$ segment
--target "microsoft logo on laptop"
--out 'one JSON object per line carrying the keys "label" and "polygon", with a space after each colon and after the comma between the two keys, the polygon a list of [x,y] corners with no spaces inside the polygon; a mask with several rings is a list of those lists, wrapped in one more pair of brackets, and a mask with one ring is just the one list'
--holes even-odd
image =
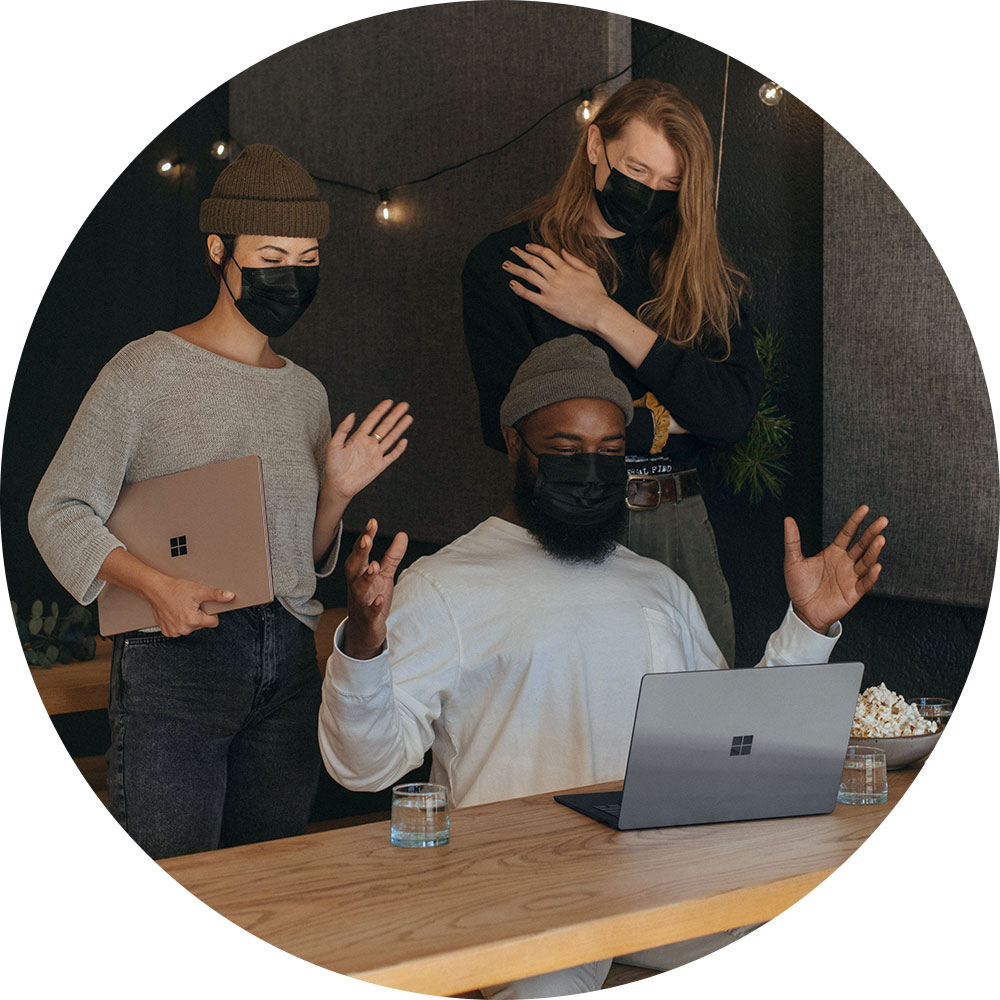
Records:
{"label": "microsoft logo on laptop", "polygon": [[741,736],[733,736],[730,751],[730,756],[734,756],[747,755],[751,753],[753,739],[753,735],[745,735]]}
{"label": "microsoft logo on laptop", "polygon": [[187,554],[187,544],[185,535],[170,538],[170,545],[171,557],[177,557]]}

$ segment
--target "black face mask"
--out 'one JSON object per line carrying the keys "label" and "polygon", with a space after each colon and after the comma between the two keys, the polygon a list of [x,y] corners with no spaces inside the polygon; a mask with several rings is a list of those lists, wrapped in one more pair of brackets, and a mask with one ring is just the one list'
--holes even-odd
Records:
{"label": "black face mask", "polygon": [[549,454],[538,454],[525,443],[525,447],[537,458],[538,466],[533,492],[533,500],[541,512],[554,519],[570,525],[588,526],[606,521],[620,511],[624,505],[626,476],[624,456],[616,456],[582,452],[569,455]]}
{"label": "black face mask", "polygon": [[598,207],[607,224],[619,232],[637,236],[675,210],[679,191],[656,190],[612,168],[602,139],[602,146],[610,172],[602,191],[594,188],[594,196]]}
{"label": "black face mask", "polygon": [[[292,265],[264,268],[239,268],[242,276],[241,295],[238,299],[233,296],[236,307],[248,322],[264,335],[270,337],[280,337],[297,321],[312,301],[318,288],[319,266]],[[226,281],[226,288],[233,294]]]}

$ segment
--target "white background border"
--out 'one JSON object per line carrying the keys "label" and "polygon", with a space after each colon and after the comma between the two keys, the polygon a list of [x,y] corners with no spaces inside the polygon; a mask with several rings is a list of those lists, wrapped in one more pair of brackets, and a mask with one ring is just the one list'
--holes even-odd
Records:
{"label": "white background border", "polygon": [[[872,163],[910,211],[937,253],[966,312],[992,391],[996,389],[996,126],[995,17],[980,0],[934,5],[896,3],[709,0],[681,5],[641,2],[593,4],[667,26],[707,43],[774,78],[826,119]],[[84,219],[117,175],[161,129],[207,92],[261,58],[345,20],[338,3],[173,3],[19,4],[5,19],[4,310],[0,399],[7,400],[22,342],[53,270]],[[0,615],[4,829],[3,984],[38,996],[103,996],[121,990],[147,997],[226,995],[247,998],[295,994],[381,996],[384,991],[353,983],[284,954],[232,926],[167,878],[114,826],[59,745],[16,649],[11,620]],[[623,996],[712,995],[728,987],[749,998],[889,993],[904,996],[944,987],[953,995],[971,994],[993,972],[985,913],[997,894],[995,772],[990,770],[998,693],[994,612],[956,716],[912,791],[859,853],[805,900],[748,939],[667,977],[625,988]],[[361,18],[408,5],[352,3],[351,14]],[[947,531],[947,524],[927,524],[927,532]]]}

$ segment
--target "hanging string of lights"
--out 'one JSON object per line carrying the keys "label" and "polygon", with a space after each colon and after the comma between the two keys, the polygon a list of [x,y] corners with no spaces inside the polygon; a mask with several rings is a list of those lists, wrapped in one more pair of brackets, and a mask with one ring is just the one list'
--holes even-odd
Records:
{"label": "hanging string of lights", "polygon": [[[390,223],[394,217],[392,193],[400,189],[426,183],[444,174],[458,170],[476,161],[498,154],[528,135],[548,119],[575,101],[575,119],[579,125],[588,125],[600,108],[600,88],[624,75],[667,43],[675,33],[669,30],[662,38],[622,69],[563,100],[543,114],[519,133],[499,145],[436,170],[425,176],[393,185],[370,188],[310,172],[315,181],[372,197],[377,200],[376,218],[379,223]],[[220,137],[211,144],[210,154],[218,160],[229,160],[234,148],[242,148],[242,144],[232,139],[227,130],[222,130]],[[783,95],[782,89],[774,82],[766,82],[759,89],[759,97],[765,104],[776,105]],[[156,167],[158,173],[165,176],[179,172],[183,165],[183,158],[159,160]],[[717,201],[722,152],[722,131],[720,138],[716,185]],[[723,99],[723,131],[728,81],[729,58],[727,55],[725,93]]]}
{"label": "hanging string of lights", "polygon": [[[380,222],[389,222],[392,217],[391,193],[402,188],[425,183],[446,173],[457,170],[481,159],[497,154],[526,136],[554,114],[573,102],[577,102],[576,119],[582,124],[589,122],[600,107],[594,94],[600,87],[613,81],[631,70],[635,64],[647,58],[670,40],[675,32],[669,30],[666,35],[621,70],[593,84],[561,102],[543,114],[524,130],[498,146],[471,156],[459,162],[441,168],[425,176],[390,186],[382,186],[373,189],[309,172],[317,182],[355,191],[377,199],[378,205],[376,216]],[[223,133],[211,146],[211,155],[220,160],[228,159],[235,146],[241,148],[243,144],[233,139],[226,130],[219,130]],[[163,159],[157,163],[157,173],[167,175],[181,167],[183,161],[179,159]]]}
{"label": "hanging string of lights", "polygon": [[393,217],[391,195],[396,190],[428,182],[442,175],[462,168],[481,159],[497,154],[525,137],[549,118],[573,102],[577,102],[575,114],[576,120],[582,124],[590,121],[600,106],[593,96],[598,89],[630,71],[636,63],[646,59],[670,40],[675,32],[669,31],[666,35],[621,70],[587,87],[548,110],[521,132],[497,146],[476,154],[456,163],[441,168],[423,177],[374,190],[312,173],[313,178],[318,182],[353,190],[376,197],[378,201],[376,217],[379,222],[389,222]]}

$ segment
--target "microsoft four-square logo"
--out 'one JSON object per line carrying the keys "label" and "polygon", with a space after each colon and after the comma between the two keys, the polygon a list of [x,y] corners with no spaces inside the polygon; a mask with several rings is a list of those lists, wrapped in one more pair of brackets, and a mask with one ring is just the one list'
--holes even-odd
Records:
{"label": "microsoft four-square logo", "polygon": [[753,735],[733,736],[730,752],[730,756],[736,756],[747,755],[751,753],[753,739]]}
{"label": "microsoft four-square logo", "polygon": [[187,554],[187,544],[185,535],[170,538],[170,545],[171,557],[177,557]]}

